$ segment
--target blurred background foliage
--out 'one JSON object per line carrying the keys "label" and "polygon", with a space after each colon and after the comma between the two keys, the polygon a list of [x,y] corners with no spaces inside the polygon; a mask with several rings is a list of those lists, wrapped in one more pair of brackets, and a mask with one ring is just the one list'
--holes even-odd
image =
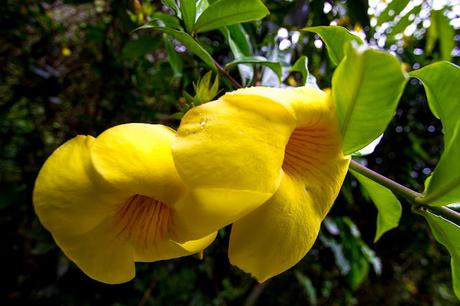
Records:
{"label": "blurred background foliage", "polygon": [[[160,1],[109,1],[103,0],[19,1],[5,0],[0,7],[0,228],[2,239],[0,289],[0,305],[371,305],[458,305],[451,288],[448,252],[436,243],[423,219],[411,213],[405,205],[399,228],[391,231],[374,244],[376,210],[366,194],[352,177],[348,177],[331,213],[323,225],[319,239],[306,257],[292,269],[262,284],[229,264],[226,254],[229,229],[223,229],[215,243],[205,251],[204,259],[193,257],[150,264],[137,264],[137,277],[129,283],[111,286],[92,281],[69,262],[37,220],[30,202],[34,181],[40,167],[52,151],[66,140],[78,134],[96,135],[108,127],[125,122],[143,122],[162,123],[176,128],[181,114],[193,103],[200,103],[233,88],[224,78],[209,92],[203,91],[203,85],[211,87],[215,79],[208,73],[207,67],[178,42],[151,30],[132,32],[137,27],[160,16],[164,19],[173,12]],[[453,1],[353,1],[298,1],[274,0],[265,2],[271,14],[262,21],[244,24],[242,29],[249,35],[247,51],[281,63],[283,85],[298,86],[303,84],[302,74],[288,70],[301,56],[307,56],[309,69],[322,89],[330,86],[333,69],[322,42],[314,34],[297,31],[305,26],[340,25],[356,32],[372,45],[391,51],[401,59],[406,70],[416,69],[443,58],[458,63],[460,52],[460,6]],[[435,166],[442,147],[441,123],[429,112],[422,85],[412,79],[408,84],[394,119],[374,153],[364,158],[369,167],[417,190],[422,190],[423,182]],[[199,35],[199,41],[219,63],[226,64],[234,59],[224,35],[218,30]],[[277,76],[268,68],[256,67],[254,84],[279,86]],[[229,70],[236,79],[243,81],[238,73],[252,66]]]}

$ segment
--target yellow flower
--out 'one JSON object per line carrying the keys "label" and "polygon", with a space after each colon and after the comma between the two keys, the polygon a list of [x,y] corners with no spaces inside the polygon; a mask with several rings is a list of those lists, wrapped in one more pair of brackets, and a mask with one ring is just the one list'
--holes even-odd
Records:
{"label": "yellow flower", "polygon": [[203,249],[215,239],[215,233],[189,241],[182,240],[183,244],[171,240],[175,219],[181,213],[176,213],[175,204],[187,200],[187,191],[175,169],[171,152],[171,145],[175,135],[174,131],[161,125],[139,124],[125,124],[109,129],[96,138],[89,136],[78,136],[59,147],[48,159],[42,168],[36,181],[33,197],[35,210],[41,222],[52,234],[56,242],[66,255],[90,277],[106,283],[119,283],[127,281],[134,277],[135,271],[134,262],[148,262],[172,258],[196,253]]}
{"label": "yellow flower", "polygon": [[[228,93],[219,99],[192,109],[183,118],[173,145],[173,157],[179,174],[190,189],[195,202],[195,206],[179,205],[175,208],[188,219],[177,219],[176,227],[180,233],[188,233],[187,239],[193,239],[233,222],[229,250],[229,256],[232,263],[255,276],[259,281],[263,281],[288,269],[298,262],[312,246],[316,238],[322,221],[336,198],[348,169],[349,158],[342,155],[341,138],[334,106],[329,95],[320,90],[307,87],[284,89],[253,87]],[[206,220],[197,224],[192,220]]]}

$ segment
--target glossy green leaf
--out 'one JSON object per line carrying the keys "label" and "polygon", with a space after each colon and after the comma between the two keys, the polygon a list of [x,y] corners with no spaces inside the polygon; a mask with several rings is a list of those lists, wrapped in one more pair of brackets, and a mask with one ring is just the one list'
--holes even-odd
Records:
{"label": "glossy green leaf", "polygon": [[305,56],[301,56],[294,64],[290,69],[289,72],[299,72],[302,76],[302,84],[306,84],[308,79],[309,74],[308,67],[308,58]]}
{"label": "glossy green leaf", "polygon": [[[248,36],[241,24],[221,28],[221,31],[226,39],[231,51],[232,51],[234,58],[241,58],[247,56],[252,56],[252,47]],[[248,84],[253,78],[254,74],[254,70],[252,65],[244,64],[239,64],[238,67],[241,79],[244,85]]]}
{"label": "glossy green leaf", "polygon": [[315,27],[308,27],[301,30],[311,32],[318,34],[325,44],[330,58],[333,64],[336,65],[342,60],[345,55],[345,48],[349,43],[353,41],[359,44],[363,44],[361,38],[355,35],[350,32],[345,28],[340,26],[319,26]]}
{"label": "glossy green leaf", "polygon": [[420,201],[428,204],[437,206],[460,202],[460,165],[459,161],[460,149],[460,67],[447,62],[437,62],[418,70],[410,72],[410,76],[420,79],[423,83],[430,108],[434,115],[441,120],[444,131],[444,151],[430,179],[426,184],[425,195]]}
{"label": "glossy green leaf", "polygon": [[432,52],[435,46],[437,41],[439,41],[441,57],[442,60],[451,60],[451,53],[455,45],[455,40],[454,38],[455,34],[454,30],[449,23],[448,17],[444,15],[442,10],[432,10],[430,18],[431,24],[428,30],[427,35],[426,46],[425,50],[428,55],[432,54]]}
{"label": "glossy green leaf", "polygon": [[378,211],[376,231],[374,242],[377,242],[384,233],[398,226],[402,212],[402,208],[400,203],[396,196],[387,188],[352,170],[350,170],[351,174],[356,178],[368,193],[375,205]]}
{"label": "glossy green leaf", "polygon": [[231,38],[241,51],[241,54],[245,56],[252,56],[253,54],[253,49],[250,40],[249,36],[246,32],[241,24],[237,24],[235,25],[231,25],[227,27],[228,30]]}
{"label": "glossy green leaf", "polygon": [[180,7],[181,15],[188,33],[191,33],[195,24],[196,8],[196,1],[194,0],[180,0],[179,3],[180,3]]}
{"label": "glossy green leaf", "polygon": [[281,79],[282,73],[282,68],[280,63],[278,62],[270,61],[263,57],[259,56],[252,56],[248,57],[244,57],[238,58],[231,62],[226,64],[226,68],[230,68],[236,65],[241,64],[257,64],[268,67],[269,68],[274,72],[275,72],[278,77],[279,81]]}
{"label": "glossy green leaf", "polygon": [[411,0],[394,0],[396,1],[391,1],[388,5],[382,12],[378,18],[378,22],[377,25],[381,25],[382,23],[387,22],[391,20],[394,20],[395,17],[399,15],[401,11],[405,8],[410,1]]}
{"label": "glossy green leaf", "polygon": [[460,227],[457,225],[437,215],[431,213],[425,210],[424,215],[430,226],[434,237],[441,244],[446,247],[451,257],[451,268],[453,288],[455,294],[458,299],[460,299],[460,231]]}
{"label": "glossy green leaf", "polygon": [[196,19],[198,19],[198,18],[202,13],[204,11],[209,7],[209,1],[207,0],[197,0],[196,7]]}
{"label": "glossy green leaf", "polygon": [[220,0],[211,4],[200,16],[196,22],[194,29],[195,32],[199,33],[217,29],[224,26],[262,19],[264,17],[270,13],[261,0]]}
{"label": "glossy green leaf", "polygon": [[137,28],[140,29],[152,29],[164,33],[173,37],[183,44],[187,49],[196,55],[200,58],[210,67],[214,70],[217,70],[213,59],[209,53],[196,41],[188,34],[184,32],[165,27],[157,26],[148,24]]}
{"label": "glossy green leaf", "polygon": [[350,154],[366,146],[383,133],[393,116],[407,79],[401,68],[401,64],[397,58],[385,52],[373,49],[356,48],[349,44],[347,55],[334,72],[332,83],[332,95],[335,102],[343,139],[343,150],[345,154]]}

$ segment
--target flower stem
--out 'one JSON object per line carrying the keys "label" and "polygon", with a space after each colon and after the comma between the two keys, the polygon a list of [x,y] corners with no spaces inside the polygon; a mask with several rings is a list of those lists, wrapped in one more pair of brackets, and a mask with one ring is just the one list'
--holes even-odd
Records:
{"label": "flower stem", "polygon": [[401,196],[410,201],[415,201],[416,198],[424,196],[422,194],[412,190],[374,171],[366,167],[354,160],[351,160],[350,164],[350,168],[355,171],[380,184],[386,187],[395,193]]}
{"label": "flower stem", "polygon": [[235,88],[239,89],[244,87],[230,75],[227,70],[224,69],[218,62],[214,60],[214,64],[215,64],[219,72],[230,81]]}
{"label": "flower stem", "polygon": [[411,205],[414,210],[422,210],[429,211],[455,223],[460,225],[460,213],[445,206],[431,206],[421,203],[418,199],[423,198],[424,195],[398,183],[362,165],[356,161],[351,160],[349,168],[365,176],[375,182],[389,189],[394,193],[406,199],[409,204]]}

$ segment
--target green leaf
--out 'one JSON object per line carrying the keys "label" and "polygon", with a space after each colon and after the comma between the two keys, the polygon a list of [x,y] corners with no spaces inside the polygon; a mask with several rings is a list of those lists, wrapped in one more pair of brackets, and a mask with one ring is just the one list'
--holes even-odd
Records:
{"label": "green leaf", "polygon": [[402,212],[402,208],[400,202],[396,197],[389,189],[350,169],[351,174],[356,178],[368,193],[375,205],[378,211],[376,232],[374,242],[377,242],[384,233],[398,226]]}
{"label": "green leaf", "polygon": [[460,153],[460,121],[454,130],[454,131],[449,143],[445,144],[445,149],[434,171],[426,185],[425,196],[418,199],[422,202],[434,206],[441,206],[458,202],[460,201],[460,165],[459,161]]}
{"label": "green leaf", "polygon": [[[404,31],[413,21],[414,20],[410,20],[410,16],[413,15],[417,16],[420,12],[422,7],[421,3],[413,8],[397,22],[397,23],[392,26],[390,35],[393,36]],[[396,2],[398,1],[394,1],[392,2]]]}
{"label": "green leaf", "polygon": [[196,22],[194,29],[195,32],[199,33],[217,29],[224,26],[262,19],[264,17],[270,13],[261,0],[220,0],[211,4],[200,16]]}
{"label": "green leaf", "polygon": [[217,75],[211,85],[212,72],[210,70],[202,77],[194,87],[196,94],[194,101],[196,105],[202,104],[210,101],[217,95],[219,87],[219,79]]}
{"label": "green leaf", "polygon": [[274,72],[275,72],[278,77],[279,80],[281,80],[282,72],[282,67],[280,63],[278,62],[270,61],[263,57],[259,56],[250,56],[248,57],[244,57],[238,58],[231,62],[226,64],[225,66],[226,68],[230,68],[236,65],[241,64],[259,64],[265,66],[269,68]]}
{"label": "green leaf", "polygon": [[302,83],[304,84],[308,83],[307,82],[309,74],[308,67],[308,58],[305,56],[301,56],[294,64],[289,70],[289,72],[300,72],[302,76]]}
{"label": "green leaf", "polygon": [[350,154],[366,146],[383,133],[393,116],[407,79],[401,68],[401,64],[397,58],[385,52],[373,49],[356,49],[350,43],[346,56],[334,72],[332,82],[332,95],[335,102],[343,139],[343,150],[345,154]]}
{"label": "green leaf", "polygon": [[[235,25],[231,25],[227,27],[231,38],[238,47],[241,52],[241,54],[247,56],[251,56],[253,55],[253,51],[249,36],[246,32],[241,24],[237,24]],[[237,56],[234,53],[235,57]]]}
{"label": "green leaf", "polygon": [[168,61],[174,73],[174,78],[178,78],[182,77],[183,71],[183,62],[181,58],[177,52],[176,52],[173,44],[170,39],[169,39],[165,37],[164,42],[168,57]]}
{"label": "green leaf", "polygon": [[308,27],[301,30],[311,32],[318,34],[325,44],[330,58],[333,64],[336,65],[342,60],[345,55],[345,46],[353,41],[360,45],[364,43],[361,38],[349,32],[346,28],[339,26],[319,26],[315,27]]}
{"label": "green leaf", "polygon": [[380,15],[378,18],[378,22],[377,25],[381,25],[382,23],[387,22],[394,19],[397,15],[399,15],[401,11],[405,8],[410,1],[411,0],[397,0],[395,1],[391,1],[385,9]]}
{"label": "green leaf", "polygon": [[196,4],[196,18],[195,16],[196,20],[202,13],[204,11],[209,7],[209,2],[206,0],[198,0]]}
{"label": "green leaf", "polygon": [[151,29],[156,30],[169,35],[173,37],[183,44],[187,49],[196,55],[200,58],[210,67],[217,72],[217,67],[216,67],[213,59],[209,53],[196,41],[188,34],[184,32],[176,30],[166,27],[157,26],[149,24],[140,27],[137,29]]}
{"label": "green leaf", "polygon": [[135,40],[130,41],[122,48],[122,55],[124,58],[132,60],[145,55],[150,52],[158,46],[160,41],[159,42],[158,38],[146,36],[142,36]]}
{"label": "green leaf", "polygon": [[180,7],[181,15],[188,33],[191,33],[195,24],[196,8],[196,1],[194,0],[180,0]]}
{"label": "green leaf", "polygon": [[431,228],[434,238],[441,244],[446,247],[451,256],[451,267],[453,287],[454,292],[457,298],[460,299],[460,231],[460,227],[453,223],[437,215],[431,213],[425,210],[424,215]]}
{"label": "green leaf", "polygon": [[305,275],[299,271],[295,271],[295,276],[298,282],[304,290],[308,298],[309,304],[310,305],[317,305],[317,296],[315,288],[313,285],[312,281]]}
{"label": "green leaf", "polygon": [[[249,40],[249,37],[241,25],[234,25],[230,26],[221,28],[222,33],[226,39],[235,58],[241,58],[247,56],[252,56],[252,47]],[[242,64],[237,66],[243,83],[243,84],[247,84],[253,78],[254,74],[254,70],[252,65],[246,65]]]}
{"label": "green leaf", "polygon": [[409,75],[412,77],[418,78],[423,83],[427,97],[430,109],[435,116],[440,119],[443,125],[446,137],[445,143],[447,144],[453,133],[453,129],[459,120],[460,104],[460,67],[445,61],[441,61],[429,65],[415,71],[411,71]]}
{"label": "green leaf", "polygon": [[178,30],[181,30],[180,22],[178,18],[174,16],[164,13],[160,12],[156,12],[151,16],[152,18],[151,24],[152,23],[156,22],[161,24],[158,25],[164,26]]}
{"label": "green leaf", "polygon": [[430,18],[431,22],[431,25],[428,29],[427,37],[426,46],[425,50],[428,55],[431,55],[437,41],[439,40],[441,56],[441,60],[451,60],[451,53],[455,45],[455,40],[454,38],[455,34],[454,29],[450,26],[448,17],[444,15],[442,10],[432,10]]}
{"label": "green leaf", "polygon": [[415,77],[422,81],[425,88],[429,106],[433,114],[441,120],[444,130],[444,146],[445,148],[436,168],[430,177],[430,181],[426,183],[425,196],[419,200],[427,204],[440,206],[456,202],[460,202],[460,164],[458,161],[460,154],[460,119],[459,115],[460,111],[460,68],[448,62],[437,62],[418,70],[410,72],[410,76]]}
{"label": "green leaf", "polygon": [[179,18],[181,18],[180,14],[180,10],[178,6],[177,5],[175,0],[161,0],[162,3],[175,11]]}

